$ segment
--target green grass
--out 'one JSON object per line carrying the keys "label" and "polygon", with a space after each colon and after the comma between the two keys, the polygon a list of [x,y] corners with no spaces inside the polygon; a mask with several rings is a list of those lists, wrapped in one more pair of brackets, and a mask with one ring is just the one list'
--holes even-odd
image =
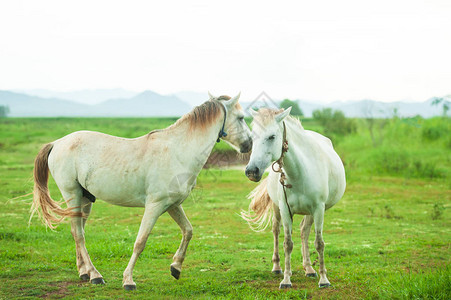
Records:
{"label": "green grass", "polygon": [[[356,298],[379,299],[449,299],[450,292],[450,186],[446,177],[408,177],[398,174],[372,173],[361,166],[361,151],[351,151],[351,139],[359,139],[359,135],[346,137],[337,144],[341,155],[360,164],[348,166],[351,174],[345,196],[337,205],[326,213],[324,229],[326,267],[333,288],[319,290],[316,279],[303,277],[299,227],[301,217],[295,215],[292,290],[278,290],[281,277],[271,274],[272,232],[254,233],[237,214],[249,205],[246,196],[257,184],[248,181],[241,170],[203,170],[199,178],[197,187],[183,205],[194,228],[194,236],[190,244],[180,280],[171,277],[169,267],[181,237],[179,228],[166,213],[159,219],[135,268],[134,277],[138,290],[126,293],[122,288],[122,274],[129,260],[142,215],[143,209],[112,206],[99,200],[93,205],[93,212],[86,226],[86,242],[92,261],[108,283],[104,286],[96,286],[79,281],[75,261],[75,248],[67,219],[54,231],[47,230],[35,217],[28,228],[30,196],[22,196],[32,191],[31,177],[34,158],[41,145],[76,130],[89,129],[127,137],[141,136],[152,129],[165,127],[172,123],[174,119],[9,119],[0,121],[0,277],[0,299],[23,298],[183,298],[231,298],[256,299],[279,298],[324,298],[341,299]],[[53,198],[61,199],[55,183],[51,179],[50,188]],[[318,257],[310,240],[312,261]],[[317,124],[304,121],[305,128],[314,128]],[[440,137],[427,143],[442,143]]]}
{"label": "green grass", "polygon": [[431,119],[413,118],[402,119],[396,118],[385,120],[375,120],[372,139],[367,121],[358,119],[358,133],[339,138],[335,143],[337,150],[341,155],[348,173],[353,172],[369,175],[392,175],[407,178],[438,178],[447,179],[451,178],[451,118],[436,117]]}

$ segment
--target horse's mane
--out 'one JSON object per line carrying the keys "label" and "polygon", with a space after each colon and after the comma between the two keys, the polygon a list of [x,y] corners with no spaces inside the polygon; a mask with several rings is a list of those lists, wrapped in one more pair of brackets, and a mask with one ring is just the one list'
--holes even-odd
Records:
{"label": "horse's mane", "polygon": [[299,118],[289,115],[285,120],[287,120],[292,123],[301,128],[304,129],[302,124],[300,120],[299,119]]}
{"label": "horse's mane", "polygon": [[218,117],[223,115],[223,111],[222,104],[218,101],[227,101],[232,98],[229,96],[224,95],[219,97],[211,99],[196,107],[190,112],[184,115],[173,124],[168,129],[177,127],[187,122],[189,125],[189,130],[200,129],[202,130],[209,127]]}
{"label": "horse's mane", "polygon": [[[284,111],[284,109],[261,108],[260,108],[258,111],[258,115],[253,119],[252,125],[256,124],[260,124],[264,126],[265,126],[274,121],[276,115]],[[302,129],[304,129],[299,119],[293,116],[289,115],[285,120]]]}

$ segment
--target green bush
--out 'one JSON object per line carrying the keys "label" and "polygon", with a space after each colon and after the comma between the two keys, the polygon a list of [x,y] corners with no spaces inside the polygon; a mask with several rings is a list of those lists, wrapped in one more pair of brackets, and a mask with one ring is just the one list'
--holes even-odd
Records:
{"label": "green bush", "polygon": [[332,138],[339,136],[341,137],[356,132],[357,126],[353,119],[347,119],[342,111],[338,110],[333,110],[330,108],[325,108],[325,109],[313,111],[313,118],[319,122],[323,126],[325,135]]}
{"label": "green bush", "polygon": [[444,122],[437,122],[437,120],[431,120],[431,122],[425,123],[422,129],[422,135],[423,139],[428,140],[436,140],[449,135],[450,134],[449,129],[446,125],[448,125]]}
{"label": "green bush", "polygon": [[374,153],[374,155],[376,166],[376,170],[380,173],[397,174],[401,174],[408,168],[409,164],[409,160],[408,156],[406,152],[395,149],[382,149]]}
{"label": "green bush", "polygon": [[297,102],[289,100],[290,99],[284,99],[280,104],[280,108],[286,109],[290,107],[292,107],[290,114],[294,116],[302,116],[304,115],[303,112],[299,106]]}
{"label": "green bush", "polygon": [[411,177],[428,178],[440,178],[444,177],[444,174],[437,167],[435,163],[429,162],[424,162],[420,160],[415,160],[411,165],[409,169]]}
{"label": "green bush", "polygon": [[437,220],[441,218],[445,210],[445,206],[443,204],[439,203],[435,203],[433,207],[433,210],[431,216],[432,220]]}
{"label": "green bush", "polygon": [[8,115],[10,111],[9,106],[0,105],[0,118],[8,117],[6,116]]}

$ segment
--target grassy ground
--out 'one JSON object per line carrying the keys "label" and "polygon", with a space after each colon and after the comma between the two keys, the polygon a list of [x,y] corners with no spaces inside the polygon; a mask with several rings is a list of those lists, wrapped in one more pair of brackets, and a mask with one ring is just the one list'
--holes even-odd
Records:
{"label": "grassy ground", "polygon": [[[326,213],[324,230],[326,266],[333,288],[318,289],[316,279],[305,278],[302,271],[299,226],[295,226],[294,238],[292,290],[278,290],[281,277],[271,274],[272,236],[271,232],[253,233],[237,214],[248,206],[247,193],[257,185],[247,180],[241,170],[204,170],[199,178],[197,187],[183,205],[194,228],[194,236],[190,244],[180,280],[176,281],[170,274],[169,265],[182,237],[177,226],[166,213],[159,219],[135,268],[134,279],[138,286],[137,292],[125,292],[122,288],[122,273],[128,263],[143,211],[138,208],[123,208],[96,201],[86,228],[86,238],[88,250],[95,265],[108,283],[104,286],[96,286],[79,281],[75,263],[75,247],[67,220],[54,231],[47,230],[35,218],[28,228],[30,196],[18,197],[32,191],[31,173],[34,157],[40,145],[73,131],[83,129],[98,130],[112,134],[131,137],[144,134],[151,129],[164,127],[172,123],[173,119],[8,119],[0,122],[0,278],[0,298],[68,297],[75,298],[258,298],[345,298],[448,299],[451,294],[450,271],[450,185],[446,179],[407,178],[400,176],[377,176],[353,170],[344,198],[336,206]],[[52,196],[57,199],[61,197],[53,181],[50,181]],[[311,240],[312,260],[317,257]],[[294,221],[298,224],[302,218],[296,215]]]}

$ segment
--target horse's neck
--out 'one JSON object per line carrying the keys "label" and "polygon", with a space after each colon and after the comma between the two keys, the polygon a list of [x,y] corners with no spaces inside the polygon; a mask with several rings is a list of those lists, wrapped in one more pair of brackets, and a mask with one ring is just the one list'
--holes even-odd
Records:
{"label": "horse's neck", "polygon": [[284,165],[284,171],[288,177],[295,178],[304,176],[305,171],[306,160],[309,156],[309,151],[308,139],[304,137],[306,134],[303,128],[300,128],[294,123],[290,121],[286,123],[287,131],[287,138],[289,149],[285,154],[283,161]]}
{"label": "horse's neck", "polygon": [[175,159],[183,164],[188,169],[186,170],[195,173],[199,173],[209,157],[218,137],[219,132],[222,125],[222,118],[217,118],[219,119],[207,128],[195,128],[190,130],[189,124],[182,124],[170,131],[172,143],[173,155],[171,159]]}

